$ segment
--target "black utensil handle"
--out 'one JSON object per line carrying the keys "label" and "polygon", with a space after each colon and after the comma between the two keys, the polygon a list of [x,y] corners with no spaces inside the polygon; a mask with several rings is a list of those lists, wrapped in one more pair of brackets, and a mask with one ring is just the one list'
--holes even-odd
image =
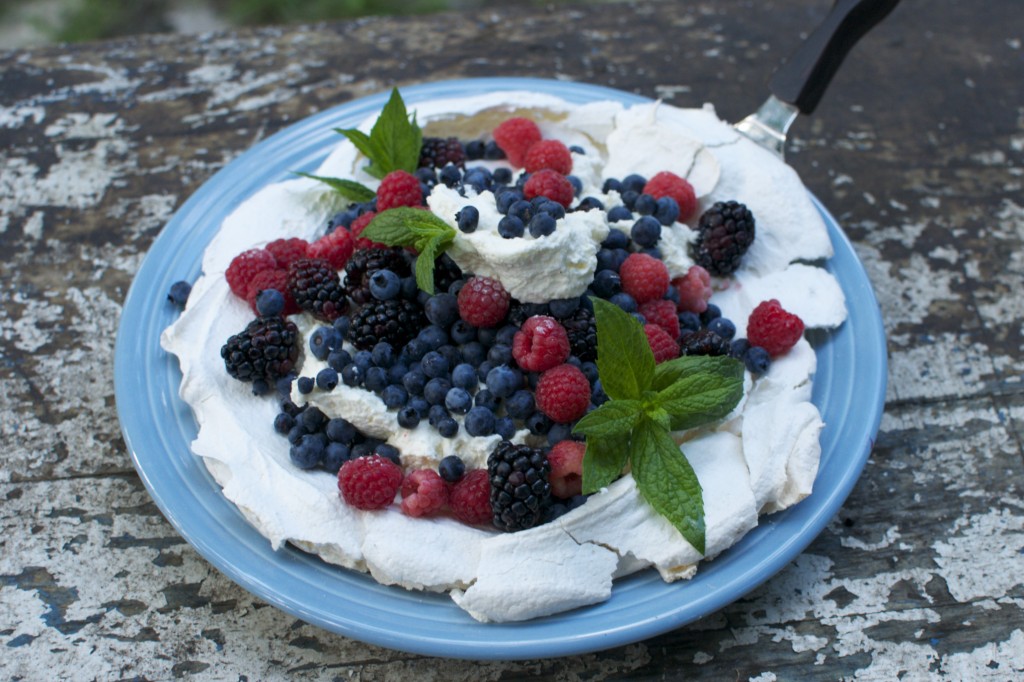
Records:
{"label": "black utensil handle", "polygon": [[863,35],[888,15],[900,0],[837,0],[823,22],[775,73],[770,82],[770,90],[778,98],[797,107],[801,113],[810,114],[815,108],[846,55]]}

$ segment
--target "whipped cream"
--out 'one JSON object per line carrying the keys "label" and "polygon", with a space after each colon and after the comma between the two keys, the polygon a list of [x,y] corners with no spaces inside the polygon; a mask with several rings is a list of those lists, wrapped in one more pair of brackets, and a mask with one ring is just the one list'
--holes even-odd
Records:
{"label": "whipped cream", "polygon": [[[227,376],[218,350],[253,317],[248,306],[231,294],[223,274],[234,255],[280,237],[317,238],[316,229],[340,208],[338,198],[304,177],[265,187],[232,212],[209,246],[185,312],[160,338],[164,348],[178,357],[183,375],[180,393],[195,414],[200,431],[192,446],[230,499],[276,548],[288,542],[340,566],[368,572],[382,584],[450,593],[453,601],[479,621],[525,620],[602,601],[610,596],[615,578],[652,566],[667,581],[693,577],[700,560],[723,552],[757,524],[758,514],[785,508],[809,495],[818,466],[821,417],[809,399],[816,355],[804,340],[756,380],[747,377],[744,401],[722,423],[677,436],[704,490],[707,548],[704,558],[640,497],[633,479],[627,474],[576,509],[546,525],[509,535],[466,526],[449,518],[417,519],[404,516],[396,505],[378,512],[357,511],[340,500],[333,475],[296,469],[289,461],[287,440],[274,432],[275,401],[253,397],[249,386]],[[670,170],[691,180],[705,209],[714,201],[735,199],[749,206],[757,221],[757,237],[731,285],[714,298],[743,335],[745,320],[758,301],[773,297],[801,316],[808,327],[834,328],[846,318],[842,291],[829,272],[813,265],[833,253],[825,226],[794,171],[717,119],[712,109],[682,110],[662,104],[624,106],[610,101],[575,106],[556,98],[525,91],[416,104],[417,118],[431,134],[481,135],[507,115],[528,115],[537,120],[545,136],[583,147],[585,154],[574,154],[574,173],[584,184],[583,196],[595,196],[609,208],[622,202],[617,192],[601,193],[604,178]],[[496,234],[497,213],[491,193],[463,197],[440,185],[429,198],[430,209],[452,225],[459,208],[472,203],[481,213],[480,227],[472,234],[459,233],[449,253],[467,271],[499,278],[514,297],[533,302],[581,295],[593,276],[595,250],[610,228],[628,230],[629,224],[608,225],[599,211],[569,213],[548,238],[505,240]],[[367,434],[384,438],[401,450],[406,467],[432,466],[447,454],[460,454],[471,468],[483,466],[498,437],[443,439],[426,424],[403,430],[376,395],[340,384],[334,391],[293,396],[297,402],[309,399],[330,415],[343,416]],[[353,145],[343,141],[315,173],[350,178],[376,188]],[[664,230],[660,247],[673,277],[688,270],[692,226],[679,223]],[[323,364],[305,352],[300,370],[312,377]],[[308,317],[294,316],[305,333],[316,326]]]}

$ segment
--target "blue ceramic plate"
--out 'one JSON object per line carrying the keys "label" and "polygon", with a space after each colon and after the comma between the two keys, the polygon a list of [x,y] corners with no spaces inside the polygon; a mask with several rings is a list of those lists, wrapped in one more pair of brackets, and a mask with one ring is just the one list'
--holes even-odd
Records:
{"label": "blue ceramic plate", "polygon": [[[824,416],[821,465],[813,495],[789,510],[767,517],[737,545],[704,566],[692,581],[666,585],[652,569],[617,581],[610,599],[605,603],[519,624],[480,624],[456,607],[449,597],[381,586],[364,574],[341,569],[290,547],[276,552],[225,497],[200,460],[188,448],[197,431],[190,409],[177,397],[181,376],[176,359],[159,348],[159,333],[175,319],[176,311],[163,300],[173,281],[198,278],[202,253],[225,217],[247,197],[266,184],[284,180],[296,169],[314,170],[339,139],[332,127],[353,127],[382,109],[388,94],[383,93],[336,107],[297,123],[258,144],[215,175],[182,206],[155,241],[132,286],[124,306],[115,353],[116,400],[123,432],[136,468],[154,500],[171,523],[207,560],[254,595],[303,620],[342,635],[385,647],[430,655],[479,659],[521,659],[579,654],[644,640],[704,617],[740,598],[786,566],[821,532],[851,491],[867,459],[882,415],[886,377],[886,346],[879,310],[866,273],[833,217],[815,201],[828,226],[837,253],[827,264],[846,293],[850,316],[842,328],[817,342],[818,369],[812,398]],[[650,101],[629,93],[584,84],[532,79],[474,79],[427,84],[402,90],[407,103],[505,90],[528,90],[556,95],[575,103],[614,99],[629,104]]]}

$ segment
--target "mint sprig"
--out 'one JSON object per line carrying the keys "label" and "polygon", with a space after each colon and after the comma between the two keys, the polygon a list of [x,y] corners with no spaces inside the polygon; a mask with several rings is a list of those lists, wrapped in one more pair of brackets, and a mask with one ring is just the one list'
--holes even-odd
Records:
{"label": "mint sprig", "polygon": [[422,143],[422,131],[416,122],[415,113],[411,118],[396,87],[391,93],[389,100],[373,126],[369,135],[357,129],[334,129],[349,139],[370,162],[364,169],[372,176],[381,179],[393,170],[404,170],[411,173],[417,169]]}
{"label": "mint sprig", "polygon": [[704,425],[728,415],[740,401],[743,388],[743,366],[738,360],[725,357],[686,356],[657,365],[643,329],[637,320],[609,302],[594,297],[592,301],[597,326],[598,374],[609,401],[580,419],[573,430],[586,436],[587,444],[583,464],[583,493],[594,493],[619,478],[628,463],[641,496],[660,514],[670,521],[698,552],[705,553],[705,529],[702,490],[695,473],[671,433]]}
{"label": "mint sprig", "polygon": [[327,185],[336,192],[352,202],[359,203],[369,202],[376,196],[375,192],[358,182],[346,179],[320,176],[295,170],[295,174],[304,177],[318,181]]}
{"label": "mint sprig", "polygon": [[429,294],[434,294],[434,266],[436,260],[454,240],[456,231],[441,219],[429,211],[404,207],[389,209],[376,215],[359,236],[390,246],[410,247],[415,249],[418,253],[415,269],[415,276],[418,287]]}

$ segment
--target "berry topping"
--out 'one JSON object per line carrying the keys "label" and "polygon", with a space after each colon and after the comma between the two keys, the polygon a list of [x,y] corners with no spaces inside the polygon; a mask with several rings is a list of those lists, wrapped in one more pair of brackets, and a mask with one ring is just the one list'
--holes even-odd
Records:
{"label": "berry topping", "polygon": [[331,322],[345,312],[347,303],[338,273],[327,260],[303,258],[293,262],[288,271],[288,288],[300,308],[309,312],[317,318]]}
{"label": "berry topping", "polygon": [[275,257],[278,268],[287,269],[295,260],[308,257],[308,250],[309,244],[306,240],[299,238],[286,238],[270,241],[265,248],[268,251]]}
{"label": "berry topping", "polygon": [[490,499],[491,493],[491,487],[490,478],[486,469],[476,469],[464,475],[453,487],[449,495],[449,506],[455,516],[464,523],[472,525],[482,525],[492,521],[493,513]]}
{"label": "berry topping", "polygon": [[375,248],[359,248],[351,257],[345,267],[345,287],[348,295],[354,303],[361,305],[370,301],[374,298],[370,288],[370,280],[377,271],[384,270],[389,270],[400,278],[405,277],[411,274],[410,266],[403,251],[399,248],[384,247],[379,249]]}
{"label": "berry topping", "polygon": [[564,364],[545,371],[538,380],[535,393],[535,400],[538,409],[555,423],[569,423],[583,416],[589,406],[591,391],[590,383],[580,369],[570,364]]}
{"label": "berry topping", "polygon": [[542,372],[565,362],[570,352],[570,343],[566,329],[552,317],[537,315],[527,319],[520,331],[516,332],[513,338],[512,352],[515,360],[523,370],[534,372]]}
{"label": "berry topping", "polygon": [[691,246],[691,252],[695,261],[714,276],[728,276],[738,269],[742,257],[755,239],[755,219],[746,206],[734,201],[716,203],[702,214],[698,222],[698,233],[696,241]]}
{"label": "berry topping", "polygon": [[171,285],[167,297],[168,300],[176,306],[184,308],[191,292],[191,284],[186,281],[177,281]]}
{"label": "berry topping", "polygon": [[639,313],[650,323],[658,326],[668,333],[670,339],[678,339],[680,331],[680,327],[675,302],[665,299],[646,302],[639,307]]}
{"label": "berry topping", "polygon": [[563,499],[567,499],[582,493],[582,477],[583,459],[586,447],[584,442],[569,440],[563,440],[554,445],[548,454],[550,469],[549,480],[553,496]]}
{"label": "berry topping", "polygon": [[338,489],[347,504],[361,510],[376,510],[385,508],[392,503],[402,483],[403,475],[401,467],[390,460],[377,454],[364,457],[358,457],[344,463],[338,472]]}
{"label": "berry topping", "polygon": [[497,326],[505,317],[508,312],[511,297],[498,280],[487,277],[474,276],[458,291],[457,300],[460,317],[471,326],[485,328]]}
{"label": "berry topping", "polygon": [[566,330],[569,339],[571,354],[577,357],[583,362],[596,360],[597,350],[596,322],[593,313],[589,308],[581,306],[569,317],[561,320],[563,326]]}
{"label": "berry topping", "polygon": [[539,196],[543,196],[561,205],[565,208],[569,208],[574,196],[574,190],[571,183],[564,175],[552,170],[544,169],[530,175],[523,187],[523,194],[526,199],[531,200]]}
{"label": "berry topping", "polygon": [[747,339],[751,345],[763,347],[772,358],[777,357],[785,353],[793,347],[803,335],[804,329],[804,324],[798,316],[783,309],[781,305],[777,299],[770,299],[759,304],[750,315],[747,326]]}
{"label": "berry topping", "polygon": [[259,289],[255,298],[255,306],[257,315],[262,316],[280,315],[283,313],[286,303],[284,295],[278,289],[272,288]]}
{"label": "berry topping", "polygon": [[353,253],[355,246],[354,240],[350,232],[343,228],[338,228],[310,244],[307,250],[309,257],[327,260],[336,270],[342,270]]}
{"label": "berry topping", "polygon": [[655,324],[644,324],[644,330],[655,359],[656,364],[675,358],[679,356],[679,347],[673,337],[661,327]]}
{"label": "berry topping", "polygon": [[275,257],[268,251],[264,249],[249,249],[236,256],[228,266],[225,275],[231,291],[240,298],[246,298],[250,282],[255,275],[264,270],[277,269],[277,263]]}
{"label": "berry topping", "polygon": [[676,278],[671,284],[676,287],[679,294],[679,300],[677,306],[679,312],[703,313],[713,292],[711,285],[710,275],[703,267],[693,264],[683,277]]}
{"label": "berry topping", "polygon": [[687,180],[669,171],[663,171],[654,175],[643,187],[642,193],[658,199],[668,197],[675,200],[679,210],[677,220],[685,222],[693,215],[697,207],[697,201],[694,189]]}
{"label": "berry topping", "polygon": [[403,170],[396,170],[389,173],[383,178],[377,191],[377,210],[381,211],[398,207],[416,207],[422,205],[423,197],[420,182],[416,177]]}
{"label": "berry topping", "polygon": [[352,343],[357,349],[369,351],[381,341],[386,341],[396,350],[400,349],[416,336],[425,321],[422,309],[413,302],[403,299],[392,299],[385,301],[372,300],[365,305],[353,316],[349,336]]}
{"label": "berry topping", "polygon": [[548,479],[550,468],[547,458],[543,452],[525,445],[519,445],[506,441],[501,441],[488,457],[487,470],[490,480],[490,496],[493,523],[499,529],[509,533],[530,528],[538,524],[542,518],[544,510],[550,502],[551,491]]}
{"label": "berry topping", "polygon": [[688,334],[684,334],[680,343],[680,350],[682,355],[726,356],[730,354],[731,346],[730,342],[712,331],[704,328]]}
{"label": "berry topping", "polygon": [[493,132],[494,140],[513,166],[521,168],[524,164],[529,148],[542,139],[542,134],[536,123],[529,119],[521,117],[516,117],[507,120],[498,125]]}
{"label": "berry topping", "polygon": [[284,296],[284,308],[280,314],[287,315],[298,313],[300,309],[288,287],[288,271],[283,269],[273,269],[259,272],[251,279],[245,297],[253,311],[260,315],[257,304],[260,293],[269,290],[276,290]]}
{"label": "berry topping", "polygon": [[448,455],[441,460],[438,466],[438,473],[444,480],[450,483],[456,483],[464,477],[465,473],[465,463],[458,455]]}
{"label": "berry topping", "polygon": [[640,253],[633,253],[628,256],[622,264],[619,271],[623,291],[627,293],[639,304],[662,298],[668,290],[669,282],[669,276],[667,268],[662,261],[649,255]]}
{"label": "berry topping", "polygon": [[241,381],[253,382],[262,380],[272,384],[279,378],[286,376],[293,370],[299,351],[299,334],[295,324],[279,316],[267,316],[253,319],[243,331],[230,337],[222,348],[221,353],[228,374]]}
{"label": "berry topping", "polygon": [[431,515],[441,510],[448,503],[448,489],[444,481],[434,469],[419,469],[408,473],[401,485],[401,493],[402,497],[401,508],[406,515],[414,517],[419,517]]}
{"label": "berry topping", "polygon": [[383,244],[359,237],[362,231],[366,228],[376,215],[375,211],[368,211],[354,219],[350,227],[351,234],[355,240],[355,249],[369,249],[373,248],[380,249],[390,248]]}
{"label": "berry topping", "polygon": [[422,168],[442,168],[449,163],[460,167],[464,166],[467,154],[461,142],[455,137],[442,138],[438,137],[423,137],[418,166]]}
{"label": "berry topping", "polygon": [[525,172],[534,173],[540,170],[549,169],[566,176],[572,172],[572,158],[569,149],[561,142],[557,140],[541,140],[531,146],[527,152],[524,162]]}

